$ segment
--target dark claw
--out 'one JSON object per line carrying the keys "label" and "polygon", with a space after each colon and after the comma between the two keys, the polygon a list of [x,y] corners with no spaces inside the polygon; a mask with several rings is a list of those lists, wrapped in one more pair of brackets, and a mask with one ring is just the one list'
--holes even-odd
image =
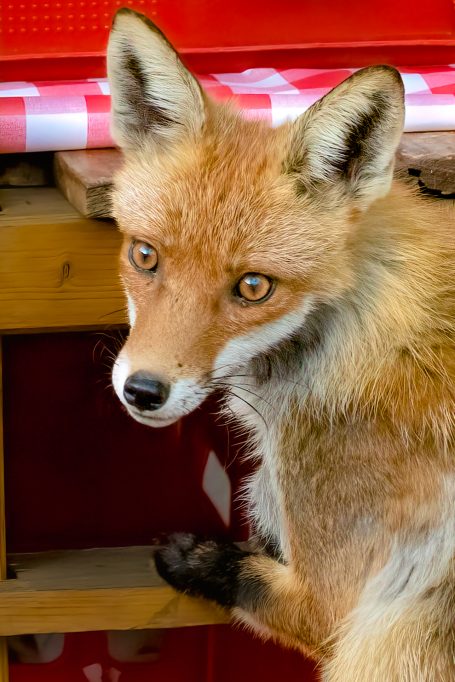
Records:
{"label": "dark claw", "polygon": [[221,544],[211,540],[202,540],[191,534],[179,533],[170,537],[169,542],[155,553],[155,563],[158,574],[178,591],[212,600],[223,606],[235,606],[242,560],[248,553],[242,551],[233,544]]}

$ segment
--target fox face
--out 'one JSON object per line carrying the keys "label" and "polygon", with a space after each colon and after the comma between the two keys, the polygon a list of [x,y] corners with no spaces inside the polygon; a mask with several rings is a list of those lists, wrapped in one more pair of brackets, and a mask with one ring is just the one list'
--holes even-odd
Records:
{"label": "fox face", "polygon": [[127,294],[131,332],[113,368],[113,383],[119,398],[136,420],[154,426],[166,426],[197,408],[210,393],[229,384],[229,377],[240,375],[249,362],[301,330],[312,311],[342,296],[355,283],[356,267],[349,247],[360,215],[389,191],[393,169],[393,160],[403,123],[403,92],[400,77],[389,67],[376,67],[356,73],[294,122],[272,129],[262,122],[245,121],[229,106],[216,104],[208,99],[161,32],[143,16],[124,9],[117,14],[108,48],[108,71],[112,94],[112,124],[114,138],[124,152],[125,162],[116,179],[113,197],[115,217],[124,237],[121,259],[121,276]]}

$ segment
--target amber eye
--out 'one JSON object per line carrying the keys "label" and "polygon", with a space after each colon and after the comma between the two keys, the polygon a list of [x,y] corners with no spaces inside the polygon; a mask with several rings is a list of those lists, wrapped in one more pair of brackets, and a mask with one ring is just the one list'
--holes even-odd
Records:
{"label": "amber eye", "polygon": [[150,272],[155,272],[158,262],[158,254],[154,247],[147,243],[142,241],[136,241],[136,240],[131,243],[129,251],[129,260],[137,269]]}
{"label": "amber eye", "polygon": [[246,273],[238,282],[235,289],[236,295],[246,301],[255,303],[264,301],[270,296],[273,290],[273,281],[268,277],[264,275],[256,273]]}

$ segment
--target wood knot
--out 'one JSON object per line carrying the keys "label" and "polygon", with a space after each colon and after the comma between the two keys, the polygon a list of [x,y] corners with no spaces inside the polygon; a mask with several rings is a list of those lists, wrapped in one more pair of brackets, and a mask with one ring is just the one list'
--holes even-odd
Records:
{"label": "wood knot", "polygon": [[67,261],[66,260],[63,264],[62,269],[62,282],[70,278],[70,271],[71,270],[70,263]]}

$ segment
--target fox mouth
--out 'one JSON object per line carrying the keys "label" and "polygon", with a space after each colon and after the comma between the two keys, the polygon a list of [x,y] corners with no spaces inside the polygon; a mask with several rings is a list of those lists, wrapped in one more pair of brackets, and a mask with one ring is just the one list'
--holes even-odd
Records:
{"label": "fox mouth", "polygon": [[[248,406],[254,411],[258,412],[257,408],[251,406],[251,401],[254,397],[258,397],[254,390],[255,386],[254,382],[248,377],[225,374],[217,376],[212,376],[187,388],[188,392],[185,396],[180,396],[179,400],[172,401],[173,396],[178,392],[175,385],[171,388],[170,399],[162,408],[155,410],[142,409],[127,402],[122,390],[122,383],[114,379],[114,388],[127,414],[136,421],[146,426],[158,428],[166,427],[174,424],[198,410],[204,404],[206,399],[215,396],[215,400],[219,405],[220,410],[224,411],[228,398],[234,398]],[[240,378],[240,384],[235,380]]]}
{"label": "fox mouth", "polygon": [[175,423],[181,419],[185,415],[181,415],[177,414],[174,416],[164,417],[152,414],[146,414],[134,408],[129,407],[127,410],[130,416],[134,418],[138,422],[145,425],[149,426],[158,427],[164,427],[169,426]]}

